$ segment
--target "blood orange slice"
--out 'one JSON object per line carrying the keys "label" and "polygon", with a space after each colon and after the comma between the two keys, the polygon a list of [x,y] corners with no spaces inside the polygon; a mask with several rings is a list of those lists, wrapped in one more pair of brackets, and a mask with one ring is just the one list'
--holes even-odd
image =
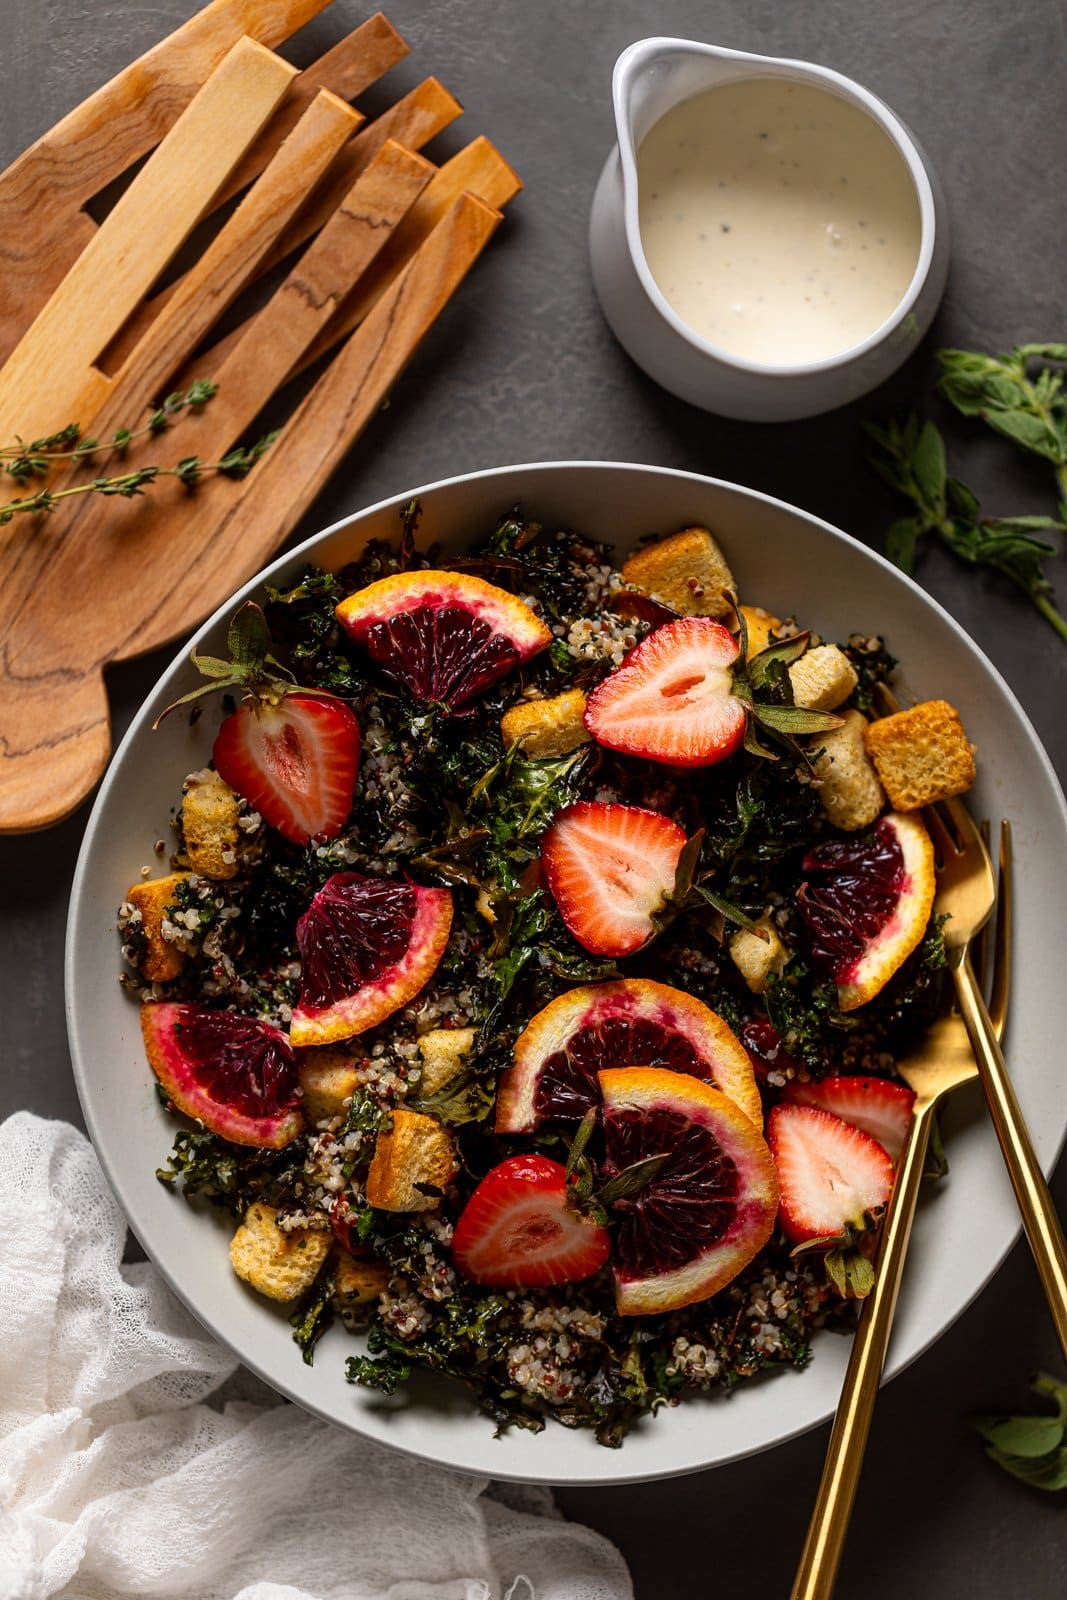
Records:
{"label": "blood orange slice", "polygon": [[806,879],[797,893],[797,903],[808,929],[813,957],[837,983],[840,1010],[853,1010],[874,998],[922,940],[927,927],[936,892],[933,843],[921,821],[911,814],[889,813],[882,817],[869,835],[858,839],[836,840],[816,847],[802,861]]}
{"label": "blood orange slice", "polygon": [[283,1032],[248,1016],[178,1003],[148,1003],[141,1008],[142,1031],[150,1065],[175,1107],[232,1143],[272,1149],[283,1148],[303,1130],[295,1057]]}
{"label": "blood orange slice", "polygon": [[530,1133],[546,1120],[580,1119],[599,1099],[598,1071],[620,1067],[660,1067],[709,1081],[737,1104],[758,1129],[762,1124],[762,1104],[747,1051],[722,1019],[699,1000],[669,986],[646,979],[628,979],[569,990],[539,1012],[516,1041],[513,1065],[502,1074],[497,1091],[496,1132]]}
{"label": "blood orange slice", "polygon": [[503,590],[471,574],[426,570],[398,574],[379,580],[342,601],[335,611],[339,621],[388,675],[418,697],[458,709],[513,668],[551,644],[551,631],[526,604]]}
{"label": "blood orange slice", "polygon": [[295,1046],[323,1045],[348,1038],[372,1028],[415,997],[432,976],[446,947],[452,920],[452,900],[449,890],[424,888],[397,880],[371,878],[355,873],[339,873],[330,877],[296,927],[302,963],[301,997],[292,1017],[290,1037]]}
{"label": "blood orange slice", "polygon": [[771,1236],[778,1208],[778,1184],[770,1150],[750,1120],[724,1093],[689,1075],[656,1068],[623,1068],[600,1072],[607,1176],[648,1157],[667,1154],[666,1165],[633,1199],[614,1203],[621,1215],[613,1250],[617,1310],[623,1315],[667,1312],[708,1298],[729,1283],[754,1257]]}

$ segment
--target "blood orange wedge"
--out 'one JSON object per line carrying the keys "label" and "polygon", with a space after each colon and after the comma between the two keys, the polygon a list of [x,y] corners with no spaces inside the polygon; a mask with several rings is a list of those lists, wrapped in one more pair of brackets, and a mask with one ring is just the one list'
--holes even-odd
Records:
{"label": "blood orange wedge", "polygon": [[569,990],[539,1012],[516,1041],[513,1065],[502,1074],[497,1091],[496,1132],[523,1133],[535,1130],[545,1119],[578,1120],[599,1100],[598,1071],[622,1066],[663,1068],[709,1081],[737,1104],[758,1129],[762,1124],[762,1104],[747,1051],[722,1019],[699,1000],[669,986],[646,979],[628,979]]}
{"label": "blood orange wedge", "polygon": [[152,1003],[141,1006],[141,1023],[149,1063],[176,1108],[202,1123],[212,1132],[233,1143],[280,1150],[301,1132],[305,1123],[300,1107],[295,1057],[283,1032],[251,1017],[179,1003]]}
{"label": "blood orange wedge", "polygon": [[604,1173],[608,1177],[642,1159],[666,1153],[666,1165],[631,1199],[614,1203],[619,1220],[613,1250],[617,1310],[623,1315],[667,1312],[710,1297],[724,1287],[750,1262],[771,1236],[778,1207],[778,1185],[770,1149],[746,1115],[724,1093],[689,1075],[656,1068],[622,1068],[599,1072],[606,1154]]}
{"label": "blood orange wedge", "polygon": [[342,601],[335,611],[339,621],[391,678],[419,697],[459,708],[519,664],[550,645],[551,630],[521,600],[475,576],[454,572],[426,570],[398,574],[379,580]]}
{"label": "blood orange wedge", "polygon": [[321,1045],[349,1038],[375,1026],[416,996],[433,974],[444,952],[452,922],[452,900],[449,890],[418,887],[402,881],[365,877],[356,873],[338,873],[329,878],[297,925],[297,939],[302,962],[301,1000],[293,1012],[290,1035],[293,1046]]}
{"label": "blood orange wedge", "polygon": [[813,957],[837,983],[839,1009],[850,1012],[874,998],[923,939],[936,893],[933,843],[921,821],[911,814],[887,813],[866,837],[828,842],[811,851],[802,861],[806,880],[798,890],[797,901],[808,930]]}

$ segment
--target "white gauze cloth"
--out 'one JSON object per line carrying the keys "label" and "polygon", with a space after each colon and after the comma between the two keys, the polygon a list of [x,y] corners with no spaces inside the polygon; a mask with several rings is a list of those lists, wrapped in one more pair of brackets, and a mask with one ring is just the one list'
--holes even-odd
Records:
{"label": "white gauze cloth", "polygon": [[122,1264],[126,1225],[86,1138],[71,1126],[18,1113],[0,1126],[0,1600],[108,1600],[124,1596],[188,1600],[535,1600],[629,1600],[633,1591],[620,1553],[602,1536],[560,1518],[547,1491],[506,1487],[427,1466],[323,1423],[273,1395],[204,1332],[167,1289],[150,1264]]}

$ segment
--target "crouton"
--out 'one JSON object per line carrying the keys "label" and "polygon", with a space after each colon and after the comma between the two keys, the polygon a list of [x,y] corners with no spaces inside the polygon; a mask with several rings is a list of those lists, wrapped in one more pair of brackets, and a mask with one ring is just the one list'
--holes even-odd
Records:
{"label": "crouton", "polygon": [[471,1027],[433,1030],[421,1036],[419,1046],[422,1058],[422,1068],[419,1093],[422,1098],[433,1095],[443,1088],[461,1072],[474,1044],[476,1030]]}
{"label": "crouton", "polygon": [[965,792],[975,780],[974,747],[969,742],[956,709],[943,700],[924,701],[906,711],[872,722],[865,731],[866,747],[894,810],[909,811]]}
{"label": "crouton", "polygon": [[765,993],[771,976],[780,975],[788,958],[788,952],[769,913],[765,913],[756,924],[769,935],[766,941],[744,929],[733,934],[729,946],[730,956],[749,989],[756,994]]}
{"label": "crouton", "polygon": [[177,977],[186,957],[177,946],[163,937],[162,928],[168,906],[175,902],[179,886],[195,876],[188,872],[176,872],[159,879],[140,881],[129,888],[126,899],[141,914],[141,927],[145,942],[145,953],[138,966],[142,976],[148,982],[167,982]]}
{"label": "crouton", "polygon": [[867,754],[864,736],[867,725],[865,717],[856,709],[845,712],[843,726],[817,736],[816,741],[821,750],[814,763],[822,806],[831,822],[844,832],[856,831],[872,824],[884,807],[885,796],[875,768]]}
{"label": "crouton", "polygon": [[708,529],[692,526],[638,551],[623,564],[622,575],[628,584],[644,593],[655,596],[683,615],[703,615],[719,618],[729,615],[732,608],[726,594],[735,590],[735,581],[724,556]]}
{"label": "crouton", "polygon": [[572,689],[551,698],[521,702],[513,706],[503,715],[500,725],[505,748],[521,744],[523,754],[533,758],[559,757],[566,754],[592,738],[582,722],[587,699],[581,689]]}
{"label": "crouton", "polygon": [[366,1197],[371,1207],[393,1212],[415,1212],[433,1209],[438,1205],[440,1196],[434,1192],[446,1190],[457,1170],[454,1142],[448,1131],[432,1116],[399,1108],[392,1111],[390,1128],[379,1131],[365,1186]]}
{"label": "crouton", "polygon": [[230,1245],[230,1259],[235,1273],[257,1291],[269,1298],[281,1301],[293,1300],[310,1288],[326,1260],[333,1238],[328,1232],[297,1228],[284,1230],[277,1226],[277,1209],[256,1201],[249,1208]]}
{"label": "crouton", "polygon": [[344,1044],[310,1049],[298,1052],[298,1074],[303,1096],[303,1108],[309,1124],[313,1124],[344,1116],[348,1108],[347,1102],[359,1086],[360,1078],[352,1045]]}
{"label": "crouton", "polygon": [[808,650],[788,668],[795,704],[800,707],[827,712],[834,710],[846,700],[857,686],[858,674],[846,655],[835,644],[824,644]]}
{"label": "crouton", "polygon": [[738,609],[745,619],[748,645],[746,659],[750,659],[768,646],[772,632],[777,634],[783,625],[781,619],[759,606],[742,605]]}
{"label": "crouton", "polygon": [[186,854],[193,871],[216,880],[233,878],[238,871],[237,848],[239,837],[238,820],[239,810],[237,796],[217,773],[206,769],[189,779],[182,803],[182,823]]}
{"label": "crouton", "polygon": [[388,1286],[390,1273],[387,1264],[377,1261],[356,1259],[347,1250],[339,1249],[337,1257],[335,1271],[335,1297],[342,1312],[357,1313],[367,1308]]}

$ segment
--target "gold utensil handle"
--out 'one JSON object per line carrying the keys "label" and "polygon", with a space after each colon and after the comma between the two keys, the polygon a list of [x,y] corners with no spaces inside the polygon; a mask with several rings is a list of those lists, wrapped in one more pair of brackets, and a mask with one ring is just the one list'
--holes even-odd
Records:
{"label": "gold utensil handle", "polygon": [[876,1284],[864,1306],[853,1345],[806,1540],[791,1593],[791,1600],[827,1600],[833,1591],[861,1469],[885,1358],[929,1141],[933,1112],[932,1103],[917,1105],[899,1163],[884,1221],[882,1239],[876,1263]]}
{"label": "gold utensil handle", "polygon": [[1051,1311],[1062,1353],[1067,1361],[1067,1244],[1044,1176],[1039,1165],[1019,1104],[966,951],[961,961],[952,964],[959,1004],[979,1069],[979,1074],[1028,1238]]}

